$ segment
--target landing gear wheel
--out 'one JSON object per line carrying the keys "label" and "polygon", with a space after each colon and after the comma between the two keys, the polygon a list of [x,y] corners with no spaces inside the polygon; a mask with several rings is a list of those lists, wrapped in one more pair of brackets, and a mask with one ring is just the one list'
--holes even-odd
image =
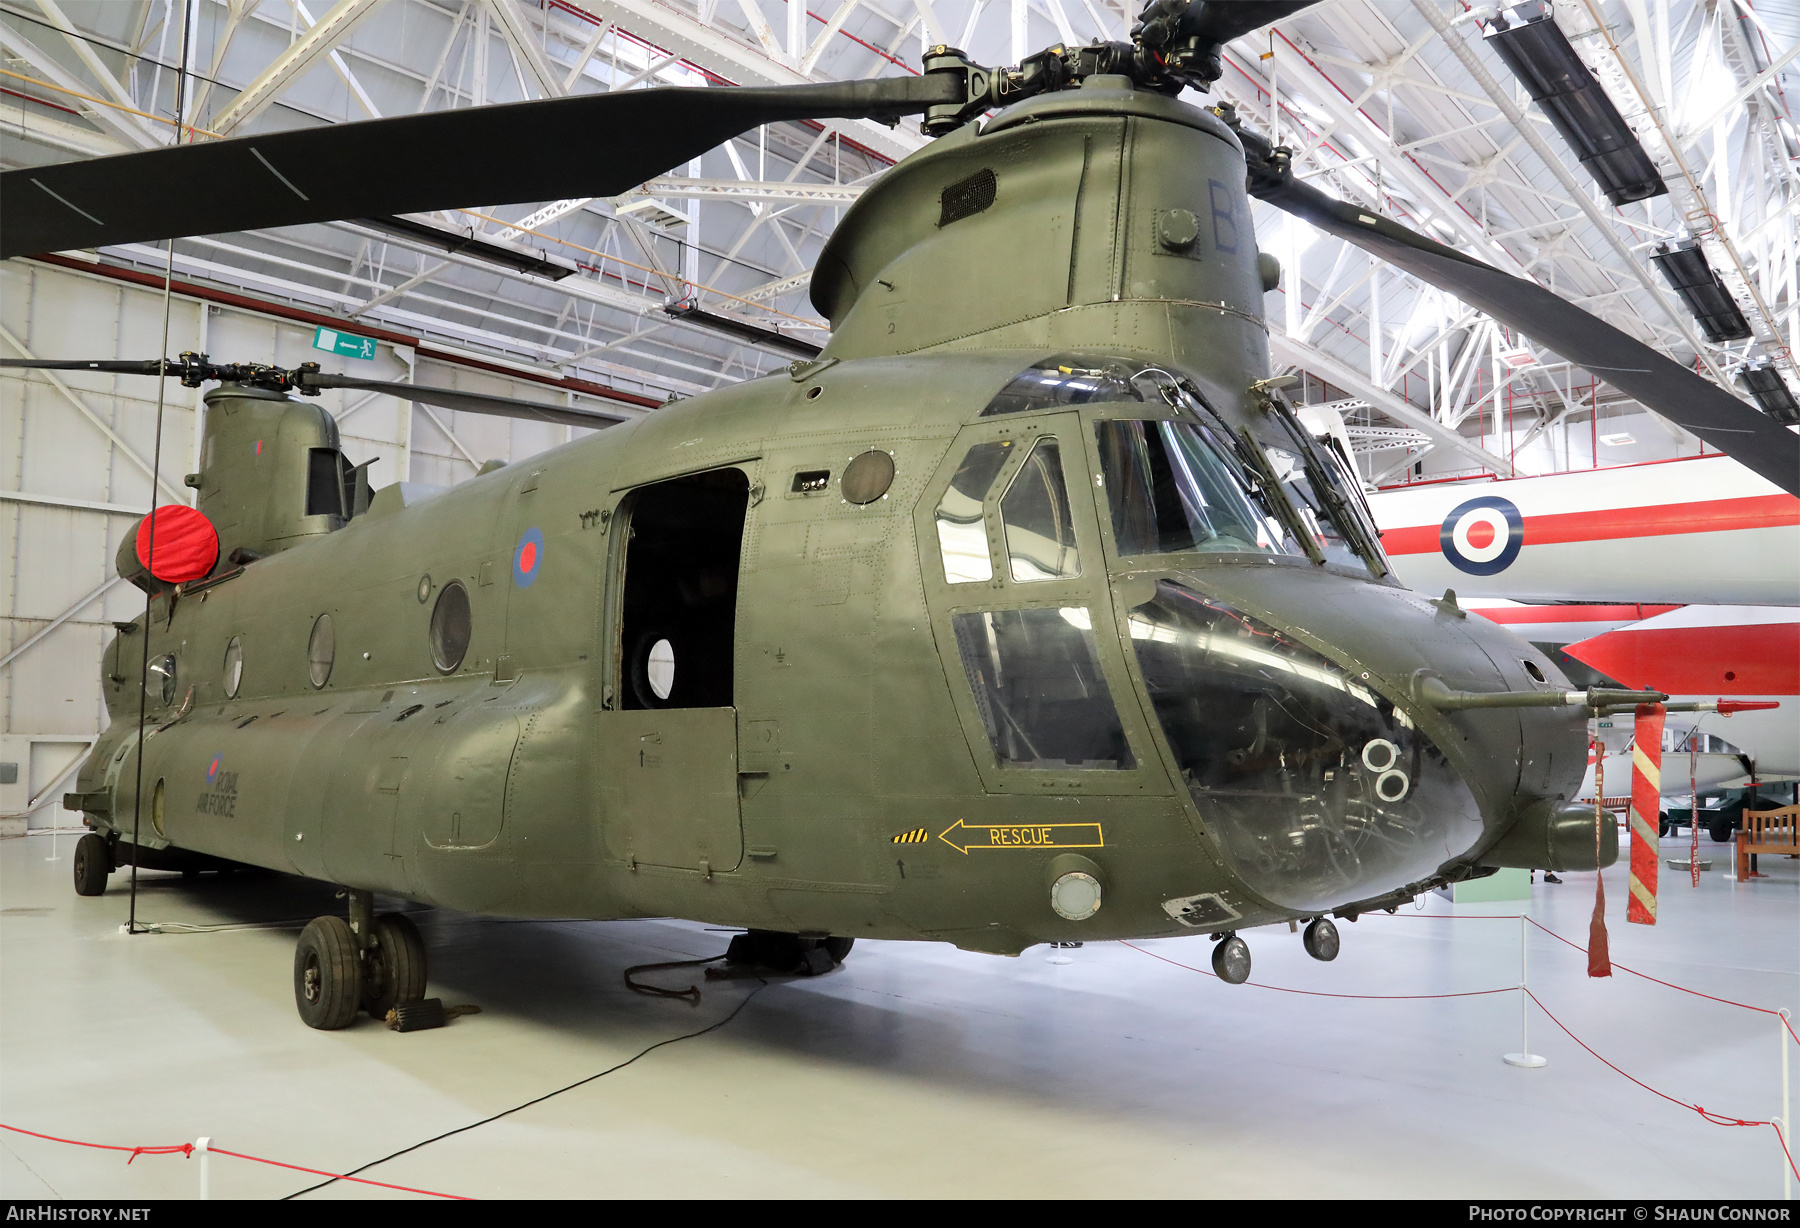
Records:
{"label": "landing gear wheel", "polygon": [[1658,828],[1659,838],[1665,838],[1671,835],[1673,825],[1666,813],[1659,813]]}
{"label": "landing gear wheel", "polygon": [[1303,932],[1303,946],[1308,954],[1318,960],[1328,962],[1336,958],[1340,949],[1340,937],[1334,923],[1326,917],[1319,917],[1310,923]]}
{"label": "landing gear wheel", "polygon": [[854,938],[833,936],[826,939],[823,944],[824,948],[831,958],[834,965],[843,963],[854,946]]}
{"label": "landing gear wheel", "polygon": [[104,893],[112,866],[111,852],[105,840],[97,834],[87,833],[78,841],[72,860],[74,887],[79,896],[98,896]]}
{"label": "landing gear wheel", "polygon": [[308,1027],[323,1030],[340,1030],[353,1022],[361,997],[361,977],[354,936],[346,919],[338,916],[317,917],[304,928],[297,944],[294,965],[294,987],[297,1010]]}
{"label": "landing gear wheel", "polygon": [[1216,945],[1212,955],[1212,962],[1214,970],[1221,980],[1231,984],[1241,984],[1247,981],[1251,970],[1251,955],[1246,942],[1236,935],[1231,935]]}
{"label": "landing gear wheel", "polygon": [[1714,824],[1708,827],[1708,834],[1711,840],[1716,843],[1727,843],[1732,840],[1734,832],[1734,825],[1729,821]]}
{"label": "landing gear wheel", "polygon": [[376,919],[372,928],[373,945],[364,953],[362,964],[362,1005],[376,1020],[385,1020],[389,1011],[399,1005],[423,1000],[427,982],[427,958],[422,936],[409,918],[400,914],[384,914]]}

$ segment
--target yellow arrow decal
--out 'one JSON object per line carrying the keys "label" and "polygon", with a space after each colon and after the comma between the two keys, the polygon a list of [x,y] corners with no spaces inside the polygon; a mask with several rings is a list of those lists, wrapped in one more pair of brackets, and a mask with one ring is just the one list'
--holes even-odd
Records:
{"label": "yellow arrow decal", "polygon": [[1030,825],[968,825],[959,820],[939,834],[940,838],[965,855],[972,849],[1018,849],[1091,848],[1104,847],[1102,827],[1097,823]]}

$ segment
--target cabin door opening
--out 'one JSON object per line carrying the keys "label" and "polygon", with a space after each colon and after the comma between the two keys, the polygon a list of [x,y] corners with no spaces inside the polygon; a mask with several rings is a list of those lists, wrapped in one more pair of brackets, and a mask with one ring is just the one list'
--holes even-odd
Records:
{"label": "cabin door opening", "polygon": [[733,700],[733,652],[739,563],[748,501],[748,477],[735,467],[654,484],[635,492],[630,508],[620,637],[621,707],[627,710],[731,707]]}
{"label": "cabin door opening", "polygon": [[610,856],[628,861],[716,872],[735,869],[743,848],[738,806],[736,709],[733,705],[735,626],[740,559],[750,486],[745,472],[732,467],[657,483],[635,490],[626,505],[623,586],[616,617],[615,708],[600,720],[603,758],[608,762],[606,840]]}

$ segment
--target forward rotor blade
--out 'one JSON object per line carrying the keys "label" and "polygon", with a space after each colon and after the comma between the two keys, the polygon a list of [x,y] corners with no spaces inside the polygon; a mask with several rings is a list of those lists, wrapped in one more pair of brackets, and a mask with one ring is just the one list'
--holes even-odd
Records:
{"label": "forward rotor blade", "polygon": [[362,379],[338,374],[308,372],[299,377],[306,389],[340,388],[385,393],[401,399],[467,412],[597,429],[614,425],[628,416],[563,406],[544,405],[519,399],[397,382]]}
{"label": "forward rotor blade", "polygon": [[801,119],[891,117],[922,111],[930,104],[965,101],[954,73],[912,77],[762,88],[661,88],[585,95],[313,127],[10,171],[0,174],[0,257],[402,213],[620,194],[740,134],[771,122]]}
{"label": "forward rotor blade", "polygon": [[1199,36],[1218,46],[1312,6],[1317,0],[1200,0],[1191,6],[1189,14],[1181,25],[1181,33]]}
{"label": "forward rotor blade", "polygon": [[58,370],[88,370],[106,373],[138,374],[145,375],[179,374],[179,366],[160,360],[48,360],[0,358],[0,367]]}
{"label": "forward rotor blade", "polygon": [[1509,274],[1288,177],[1258,176],[1253,168],[1252,193],[1328,233],[1345,240],[1453,295],[1591,372],[1790,493],[1800,495],[1800,436],[1693,372],[1537,284]]}

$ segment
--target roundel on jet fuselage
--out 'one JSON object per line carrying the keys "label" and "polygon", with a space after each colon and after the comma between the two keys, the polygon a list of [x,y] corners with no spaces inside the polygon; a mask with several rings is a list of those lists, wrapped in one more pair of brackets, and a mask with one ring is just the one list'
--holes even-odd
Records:
{"label": "roundel on jet fuselage", "polygon": [[1507,499],[1495,496],[1483,496],[1461,503],[1447,515],[1440,526],[1439,543],[1444,557],[1457,569],[1471,575],[1490,576],[1502,572],[1515,561],[1524,543],[1523,519],[1517,506]]}

